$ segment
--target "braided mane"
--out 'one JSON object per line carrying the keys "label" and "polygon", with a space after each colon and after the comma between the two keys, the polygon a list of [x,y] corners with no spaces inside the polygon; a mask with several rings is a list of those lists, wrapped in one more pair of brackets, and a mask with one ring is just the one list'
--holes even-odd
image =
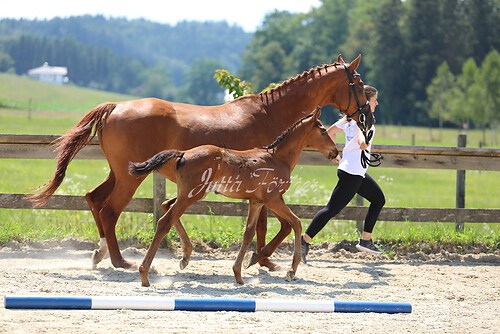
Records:
{"label": "braided mane", "polygon": [[261,100],[267,104],[269,104],[269,100],[274,103],[275,99],[275,94],[277,93],[277,100],[286,94],[286,87],[290,85],[303,80],[307,80],[308,77],[315,78],[317,74],[320,78],[322,75],[322,69],[326,73],[328,72],[329,68],[334,67],[336,68],[342,64],[336,62],[332,64],[325,64],[312,68],[284,81],[280,84],[265,92],[260,93]]}
{"label": "braided mane", "polygon": [[263,147],[268,150],[276,148],[283,140],[286,136],[288,134],[297,128],[302,122],[311,117],[313,117],[313,114],[309,114],[296,122],[286,130],[280,135],[277,138],[273,143],[267,146]]}

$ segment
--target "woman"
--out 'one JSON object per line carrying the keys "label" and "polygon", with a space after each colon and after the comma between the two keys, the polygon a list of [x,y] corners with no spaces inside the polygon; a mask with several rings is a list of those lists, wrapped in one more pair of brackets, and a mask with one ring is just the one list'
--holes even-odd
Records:
{"label": "woman", "polygon": [[[309,250],[310,242],[321,229],[325,226],[327,222],[341,211],[351,200],[355,194],[359,194],[370,202],[369,209],[365,218],[363,231],[356,248],[360,251],[380,254],[381,252],[374,244],[371,237],[374,226],[381,210],[385,203],[385,197],[382,191],[374,179],[367,174],[367,166],[361,163],[361,155],[365,149],[370,151],[371,146],[371,142],[367,144],[364,136],[354,120],[349,120],[344,116],[327,130],[329,134],[335,141],[336,133],[345,132],[346,139],[341,161],[338,157],[331,161],[339,164],[337,174],[339,179],[337,184],[333,191],[330,199],[325,207],[316,213],[301,240],[302,246],[302,262],[307,263],[306,257]],[[374,112],[377,105],[378,92],[373,86],[365,85],[364,90],[372,112]],[[375,128],[373,125],[371,129],[375,134]]]}

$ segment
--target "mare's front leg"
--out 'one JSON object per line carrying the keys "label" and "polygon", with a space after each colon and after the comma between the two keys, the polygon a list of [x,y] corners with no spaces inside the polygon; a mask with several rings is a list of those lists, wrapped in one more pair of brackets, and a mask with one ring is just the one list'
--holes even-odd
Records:
{"label": "mare's front leg", "polygon": [[[193,248],[189,237],[185,229],[180,220],[179,220],[174,223],[174,226],[179,236],[181,243],[183,254],[182,258],[179,263],[180,269],[183,270],[189,263]],[[161,207],[166,213],[170,208],[175,202],[177,198],[173,198],[165,201],[161,204]]]}
{"label": "mare's front leg", "polygon": [[257,222],[262,205],[261,203],[257,203],[251,200],[250,199],[249,209],[246,226],[243,237],[242,243],[238,254],[233,267],[233,272],[237,283],[244,284],[244,281],[241,276],[242,264],[245,254],[249,246],[253,239],[255,232]]}
{"label": "mare's front leg", "polygon": [[[266,255],[262,255],[261,250],[265,247],[266,243],[267,225],[267,207],[262,207],[258,218],[256,230],[256,238],[257,240],[256,253],[254,253],[249,261],[246,265],[246,267],[253,265],[258,262],[260,266],[266,267],[271,271],[276,271],[280,269],[279,265],[270,260],[269,257],[272,253],[272,251]],[[283,230],[283,222],[281,228]],[[279,246],[279,244],[275,247]]]}

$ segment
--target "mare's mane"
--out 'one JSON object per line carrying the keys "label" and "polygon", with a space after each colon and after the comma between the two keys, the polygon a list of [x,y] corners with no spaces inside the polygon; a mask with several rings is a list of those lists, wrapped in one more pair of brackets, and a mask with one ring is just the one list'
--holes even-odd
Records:
{"label": "mare's mane", "polygon": [[282,133],[282,134],[278,136],[276,140],[271,144],[267,146],[262,147],[268,150],[276,148],[283,140],[286,136],[288,134],[294,130],[305,120],[314,116],[314,114],[309,114],[296,122]]}
{"label": "mare's mane", "polygon": [[261,100],[267,104],[269,104],[270,100],[274,102],[278,100],[282,97],[286,95],[286,87],[303,80],[307,80],[309,77],[313,79],[317,76],[320,77],[323,75],[322,70],[326,73],[328,73],[329,68],[333,67],[336,68],[342,64],[336,62],[332,64],[325,64],[312,68],[284,81],[280,84],[264,92],[259,93]]}

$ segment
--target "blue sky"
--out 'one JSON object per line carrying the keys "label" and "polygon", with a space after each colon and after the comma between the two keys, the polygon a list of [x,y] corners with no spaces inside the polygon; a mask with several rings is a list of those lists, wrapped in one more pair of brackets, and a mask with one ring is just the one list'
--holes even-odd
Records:
{"label": "blue sky", "polygon": [[183,20],[206,21],[220,21],[225,20],[231,24],[237,24],[248,32],[254,32],[262,22],[265,15],[276,9],[289,11],[295,13],[310,11],[312,7],[320,7],[321,0],[255,0],[244,2],[229,0],[183,0],[179,1],[157,0],[63,0],[14,0],[4,4],[0,12],[0,18],[50,19],[54,17],[65,17],[88,14],[96,15],[101,14],[107,17],[125,17],[129,19],[144,18],[152,21],[174,25],[176,23]]}

